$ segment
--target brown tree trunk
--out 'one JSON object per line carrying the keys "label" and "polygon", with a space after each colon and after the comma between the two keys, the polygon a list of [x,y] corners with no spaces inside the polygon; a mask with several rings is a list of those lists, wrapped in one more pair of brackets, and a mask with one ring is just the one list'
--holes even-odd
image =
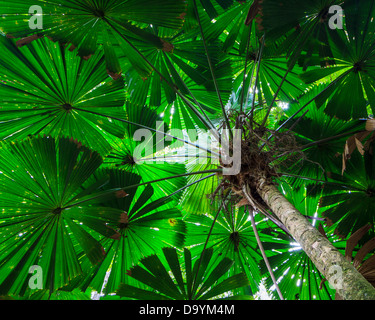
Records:
{"label": "brown tree trunk", "polygon": [[375,289],[330,242],[330,241],[315,228],[309,222],[284,196],[275,185],[269,183],[265,180],[261,180],[257,191],[264,201],[285,226],[304,251],[310,258],[315,265],[337,292],[344,300],[375,300]]}

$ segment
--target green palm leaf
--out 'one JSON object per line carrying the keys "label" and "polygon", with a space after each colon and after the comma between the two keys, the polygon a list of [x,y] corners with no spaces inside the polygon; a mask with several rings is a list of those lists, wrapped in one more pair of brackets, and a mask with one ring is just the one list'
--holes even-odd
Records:
{"label": "green palm leaf", "polygon": [[[181,198],[180,204],[184,211],[191,213],[203,214],[211,211],[212,209],[211,204],[213,195],[217,187],[220,180],[220,176],[213,176],[197,183],[192,186],[184,191]],[[187,172],[195,172],[209,170],[213,169],[217,169],[217,165],[212,163],[212,161],[210,158],[204,159],[206,163],[199,163],[199,159],[188,160],[186,166]],[[199,180],[208,176],[208,173],[202,173],[189,176],[187,179],[187,184],[193,183]]]}
{"label": "green palm leaf", "polygon": [[321,206],[324,210],[323,215],[327,218],[330,225],[334,224],[336,228],[335,231],[340,237],[345,237],[356,231],[366,224],[373,224],[375,216],[373,212],[375,183],[374,168],[374,157],[372,153],[372,149],[373,143],[371,143],[371,147],[365,151],[363,156],[357,151],[353,152],[350,159],[346,165],[346,169],[343,175],[335,173],[331,173],[328,182],[324,187],[324,193],[321,202]]}
{"label": "green palm leaf", "polygon": [[[298,76],[300,71],[297,65],[290,72],[285,62],[285,56],[281,55],[278,49],[265,47],[262,53],[261,61],[259,67],[258,83],[255,88],[255,81],[252,77],[256,75],[257,66],[260,53],[260,47],[254,42],[250,44],[248,55],[247,66],[245,75],[246,79],[244,88],[245,92],[245,96],[250,93],[255,96],[254,87],[256,91],[257,100],[262,104],[264,99],[264,104],[268,106],[274,101],[274,97],[277,93],[278,100],[285,102],[292,102],[297,99],[305,90],[305,85]],[[245,69],[244,68],[243,57],[237,53],[232,54],[232,64],[236,75],[235,88],[242,87]],[[252,86],[248,91],[247,88],[252,84]],[[285,81],[283,79],[286,74]],[[281,89],[279,90],[280,85]]]}
{"label": "green palm leaf", "polygon": [[[185,185],[186,179],[183,177],[165,180],[161,179],[185,173],[185,166],[181,163],[176,163],[166,155],[165,149],[173,143],[177,142],[173,139],[165,136],[169,131],[167,124],[159,117],[155,111],[145,107],[140,107],[128,102],[125,107],[127,120],[138,125],[127,123],[123,124],[126,139],[121,139],[114,137],[109,140],[112,148],[111,152],[105,157],[103,167],[116,168],[132,172],[141,176],[141,181],[145,182],[158,180],[162,180],[153,184],[155,199],[167,196]],[[144,129],[149,127],[150,130]],[[175,196],[180,198],[180,195]],[[174,140],[173,142],[167,140]]]}
{"label": "green palm leaf", "polygon": [[[126,189],[127,196],[100,203],[99,214],[108,227],[116,231],[116,237],[109,238],[101,236],[100,242],[106,251],[106,257],[100,265],[94,267],[86,262],[85,274],[82,278],[80,286],[84,288],[90,287],[100,293],[105,282],[105,293],[114,293],[120,283],[128,283],[127,271],[140,259],[153,252],[160,252],[161,248],[167,245],[180,247],[184,244],[185,224],[181,219],[181,212],[173,206],[175,202],[171,198],[167,197],[155,200],[153,188],[149,185],[142,187],[137,187],[141,179],[139,175],[121,170],[111,169],[102,169],[95,173],[95,180],[100,181],[103,176],[109,176],[109,181],[104,189],[117,189],[127,187],[132,187]],[[85,223],[85,217],[78,218]],[[87,217],[91,217],[90,212],[86,212]]]}
{"label": "green palm leaf", "polygon": [[[119,30],[128,37],[145,39],[161,49],[164,45],[160,39],[148,33],[142,29],[148,24],[153,24],[169,28],[181,28],[183,21],[183,15],[186,9],[186,5],[184,0],[173,1],[169,0],[159,0],[151,2],[134,0],[78,1],[57,1],[53,0],[45,1],[33,1],[16,1],[10,6],[3,2],[0,9],[3,14],[2,31],[9,36],[18,38],[29,36],[22,42],[28,42],[45,35],[59,42],[72,44],[71,51],[78,47],[78,54],[87,59],[96,52],[97,45],[101,43],[104,47],[105,57],[108,73],[114,78],[118,78],[122,72],[112,46],[120,44],[115,34]],[[30,19],[29,10],[31,6],[39,6],[43,12],[41,17],[43,25],[42,30],[30,28],[29,23]],[[135,55],[136,51],[127,44],[128,55]],[[133,60],[134,64],[140,65]]]}
{"label": "green palm leaf", "polygon": [[233,0],[200,0],[202,7],[209,17],[211,19],[213,19],[218,16],[220,11],[228,9],[234,2]]}
{"label": "green palm leaf", "polygon": [[[105,76],[105,65],[102,51],[88,61],[82,60],[73,53],[46,39],[41,39],[18,50],[12,40],[0,36],[1,48],[5,55],[0,64],[1,124],[1,139],[21,139],[31,134],[71,136],[104,155],[112,148],[106,140],[106,136],[113,135],[120,137],[124,135],[123,129],[117,121],[112,121],[107,118],[90,114],[86,111],[94,110],[110,116],[122,117],[125,98],[123,90],[124,81],[114,81]],[[79,107],[80,111],[74,109]]]}
{"label": "green palm leaf", "polygon": [[329,44],[329,39],[337,31],[330,28],[329,20],[331,16],[329,13],[329,8],[334,5],[340,5],[343,1],[329,0],[309,0],[302,3],[296,0],[290,1],[284,1],[266,0],[261,2],[260,7],[260,15],[258,21],[258,28],[267,34],[268,41],[273,41],[278,40],[289,57],[289,63],[294,64],[299,57],[299,64],[306,69],[308,66],[313,65],[316,61],[323,66],[334,64],[332,49]]}
{"label": "green palm leaf", "polygon": [[[116,190],[105,191],[84,197],[81,191],[81,186],[97,169],[102,163],[102,159],[99,154],[88,149],[73,139],[65,138],[55,139],[49,136],[41,138],[34,138],[15,143],[2,143],[1,147],[0,166],[1,170],[0,181],[1,209],[0,246],[1,258],[0,263],[1,269],[0,286],[1,292],[8,292],[16,294],[23,293],[28,286],[28,271],[31,265],[39,265],[43,271],[43,288],[53,290],[60,288],[68,284],[70,280],[80,275],[82,271],[77,255],[78,250],[83,250],[84,254],[93,265],[104,259],[105,253],[101,244],[78,222],[86,207],[90,215],[93,229],[106,230],[106,236],[116,237],[116,231],[109,228],[105,223],[100,221],[99,210],[92,210],[86,205],[116,196]],[[75,243],[81,248],[76,248]]]}
{"label": "green palm leaf", "polygon": [[[324,279],[320,273],[305,253],[300,250],[295,251],[279,253],[273,256],[269,257],[270,264],[275,267],[273,268],[275,276],[279,281],[278,285],[286,300],[332,300],[334,296],[334,292],[327,283],[323,283],[320,289],[321,284]],[[266,266],[262,263],[263,270],[267,275],[265,283],[267,287],[272,287],[272,282],[266,271]]]}
{"label": "green palm leaf", "polygon": [[325,101],[329,98],[329,100],[325,107],[326,113],[344,120],[355,119],[363,117],[367,117],[369,113],[374,113],[373,107],[375,102],[374,98],[375,78],[374,68],[375,64],[375,50],[373,36],[375,31],[374,24],[370,22],[375,15],[375,6],[371,1],[357,7],[356,1],[347,1],[344,8],[346,13],[346,30],[336,30],[330,40],[331,47],[336,61],[336,67],[332,68],[326,68],[319,70],[308,71],[300,76],[307,83],[325,80],[326,76],[330,76],[328,81],[338,80],[334,86],[330,87],[324,95],[316,100],[318,107],[322,106]]}
{"label": "green palm leaf", "polygon": [[18,296],[9,296],[10,301],[11,300],[90,300],[90,296],[86,293],[82,292],[78,289],[75,289],[71,291],[62,290],[58,290],[53,292],[51,292],[48,290],[40,289],[42,290],[37,290],[26,295],[22,297]]}
{"label": "green palm leaf", "polygon": [[[207,265],[211,258],[213,249],[207,250],[202,259],[202,268],[195,284],[195,278],[200,260],[196,261],[192,269],[191,255],[189,250],[184,249],[183,259],[179,257],[176,249],[172,248],[163,248],[164,256],[162,260],[156,255],[152,255],[141,260],[140,263],[145,267],[137,266],[133,267],[128,275],[146,285],[149,290],[141,290],[130,285],[122,284],[117,291],[118,296],[136,299],[175,300],[205,300],[217,298],[229,291],[247,285],[248,281],[244,274],[238,274],[221,281],[220,280],[230,268],[233,262],[229,259],[225,258],[210,272],[206,272],[204,265]],[[181,263],[185,264],[186,274],[182,270]],[[174,278],[171,277],[169,270],[173,274]]]}
{"label": "green palm leaf", "polygon": [[[209,119],[216,116],[221,108],[214,106],[219,103],[212,76],[209,69],[206,52],[203,43],[200,39],[195,39],[196,35],[180,32],[175,35],[168,35],[163,38],[167,50],[158,50],[144,42],[138,42],[138,47],[145,60],[156,69],[148,76],[140,76],[135,68],[131,68],[125,73],[128,81],[127,91],[132,104],[142,107],[146,105],[156,109],[159,114],[163,114],[164,121],[168,124],[173,124],[176,129],[192,129],[196,126],[203,129],[212,129],[212,124],[210,127]],[[232,89],[232,85],[230,60],[226,59],[222,51],[222,43],[218,41],[210,41],[208,45],[208,51],[213,64],[217,83],[224,101],[228,99]],[[163,35],[163,31],[155,27],[149,29],[156,35]],[[122,58],[122,63],[126,64],[127,60]]]}
{"label": "green palm leaf", "polygon": [[[250,283],[250,290],[254,293],[258,292],[261,279],[261,275],[258,265],[261,259],[261,255],[248,214],[244,209],[244,207],[236,208],[234,203],[228,202],[225,206],[227,209],[221,211],[213,227],[211,235],[209,237],[209,231],[214,221],[214,217],[210,214],[204,215],[191,215],[186,218],[187,226],[187,236],[185,246],[191,246],[191,251],[194,257],[199,256],[203,249],[208,236],[209,240],[207,247],[213,249],[213,255],[211,261],[211,268],[224,257],[229,258],[235,262],[231,269],[230,274],[234,274],[238,272],[242,272],[246,274]],[[261,231],[268,228],[267,224],[259,219],[261,215],[257,215],[257,228],[261,235],[262,242],[268,243],[269,247],[281,249],[289,246],[289,242],[273,237]]]}
{"label": "green palm leaf", "polygon": [[[285,127],[292,130],[295,134],[296,149],[294,154],[289,154],[275,161],[282,173],[290,173],[293,177],[289,177],[288,180],[295,188],[305,184],[315,184],[314,179],[321,180],[326,180],[328,172],[341,172],[342,160],[341,153],[343,152],[346,139],[353,134],[365,130],[365,121],[358,120],[354,121],[344,121],[328,115],[324,112],[324,108],[317,108],[314,102],[305,108],[307,112],[302,118],[302,112],[300,117],[291,120]],[[288,109],[283,111],[287,118],[291,116],[326,87],[324,84],[310,89],[307,93],[300,97],[298,103],[294,103],[290,104]],[[311,181],[298,179],[298,176],[312,179]],[[319,126],[319,130],[315,129]]]}

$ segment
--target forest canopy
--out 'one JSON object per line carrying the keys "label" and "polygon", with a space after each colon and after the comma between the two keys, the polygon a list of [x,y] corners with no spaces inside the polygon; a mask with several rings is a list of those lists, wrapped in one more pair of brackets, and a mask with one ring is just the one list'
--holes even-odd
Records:
{"label": "forest canopy", "polygon": [[0,298],[19,300],[254,300],[258,299],[291,300],[375,300],[374,220],[375,216],[375,119],[375,2],[370,0],[89,0],[15,0],[0,2]]}

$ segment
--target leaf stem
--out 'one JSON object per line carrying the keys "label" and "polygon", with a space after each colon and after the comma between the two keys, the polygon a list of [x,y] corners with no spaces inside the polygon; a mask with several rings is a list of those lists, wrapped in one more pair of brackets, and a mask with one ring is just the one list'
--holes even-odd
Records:
{"label": "leaf stem", "polygon": [[176,175],[158,179],[156,180],[149,181],[138,184],[125,187],[124,187],[120,189],[124,190],[140,186],[144,185],[158,182],[176,178],[193,175],[199,174],[212,173],[212,175],[206,177],[210,177],[216,174],[217,173],[221,173],[222,171],[222,169],[210,169],[212,170],[207,170],[192,172]]}
{"label": "leaf stem", "polygon": [[193,291],[194,291],[196,284],[197,279],[202,260],[208,244],[209,239],[211,235],[215,224],[217,220],[219,214],[223,207],[223,206],[226,199],[227,198],[223,199],[219,207],[212,223],[208,234],[202,251],[198,263],[197,271],[196,272],[192,286]]}
{"label": "leaf stem", "polygon": [[250,30],[247,38],[246,49],[245,63],[244,68],[244,72],[243,79],[241,96],[240,107],[240,113],[244,112],[243,111],[243,108],[245,92],[245,87],[246,77],[247,67],[249,52],[249,46],[251,34],[251,32]]}
{"label": "leaf stem", "polygon": [[[280,290],[273,272],[263,246],[256,227],[255,220],[253,215],[253,211],[246,206],[246,210],[248,211],[251,222],[256,239],[262,255],[273,282],[280,298],[282,300],[284,300],[283,296]],[[243,186],[243,193],[248,201],[251,203],[252,201],[246,190],[246,186]]]}
{"label": "leaf stem", "polygon": [[167,199],[182,191],[187,188],[204,180],[212,177],[216,175],[216,173],[214,173],[207,176],[201,178],[188,184],[174,192],[168,195],[153,202],[154,203],[162,203]]}
{"label": "leaf stem", "polygon": [[[342,74],[337,78],[333,81],[325,88],[315,96],[311,99],[296,112],[282,123],[275,131],[275,133],[279,132],[286,124],[294,118],[304,109],[311,103],[326,91],[333,86],[344,77],[351,72],[352,72],[353,68],[350,69]],[[267,139],[268,142],[274,135],[275,134],[271,134]],[[260,152],[266,144],[267,143],[263,143],[263,144],[260,148]]]}
{"label": "leaf stem", "polygon": [[255,97],[257,84],[259,77],[261,60],[262,60],[263,51],[265,43],[265,35],[263,35],[262,38],[261,46],[260,47],[258,56],[256,76],[253,90],[252,105],[250,113],[250,121],[252,124],[253,115],[255,107]]}
{"label": "leaf stem", "polygon": [[109,118],[116,120],[136,126],[150,130],[154,132],[159,133],[190,145],[202,150],[203,150],[220,158],[220,154],[213,151],[200,146],[183,139],[177,137],[164,132],[150,127],[127,120],[124,119],[111,116],[102,114],[96,112],[78,108],[76,107],[72,107],[72,109],[81,111],[101,116]]}
{"label": "leaf stem", "polygon": [[302,146],[299,148],[302,150],[306,149],[312,146],[320,144],[331,141],[332,140],[336,140],[334,139],[340,138],[351,135],[355,135],[355,134],[360,132],[360,130],[352,132],[347,132],[337,135],[326,138],[316,141],[310,143]]}
{"label": "leaf stem", "polygon": [[[218,132],[206,113],[199,102],[198,102],[196,98],[188,87],[183,79],[178,75],[179,79],[184,86],[187,91],[194,101],[195,103],[199,108],[202,113],[210,124],[213,129],[216,136],[215,138],[219,140],[220,138],[220,133]],[[178,74],[177,70],[176,69],[173,65],[174,64],[170,63],[170,67],[172,67],[174,72],[177,74]],[[164,51],[163,54],[165,59],[169,59]]]}
{"label": "leaf stem", "polygon": [[[66,209],[80,204],[100,197],[105,193],[107,194],[111,192],[116,192],[122,190],[126,190],[139,187],[140,186],[147,185],[158,182],[176,178],[197,174],[212,173],[212,174],[195,181],[195,183],[201,181],[205,178],[209,178],[213,176],[217,173],[222,172],[222,169],[213,169],[209,170],[206,170],[202,171],[192,172],[176,175],[163,178],[136,184],[124,187],[117,188],[103,191],[103,193],[98,194],[98,193],[93,195],[93,197],[87,198],[84,200],[79,201],[71,203],[70,205],[66,206],[61,209]],[[193,184],[190,184],[184,187],[184,188],[191,185]]]}
{"label": "leaf stem", "polygon": [[161,72],[142,54],[124,35],[108,20],[104,17],[103,16],[103,21],[105,21],[123,40],[142,58],[160,77],[163,81],[165,81],[167,85],[171,87],[172,89],[183,101],[197,116],[202,123],[206,126],[207,129],[212,129],[216,130],[216,128],[212,128],[206,121],[202,116],[196,109],[184,96],[179,90],[179,89],[176,84],[173,84],[167,80]]}
{"label": "leaf stem", "polygon": [[[218,85],[217,80],[215,76],[214,70],[211,59],[209,55],[208,49],[206,41],[203,30],[202,24],[200,19],[197,5],[196,0],[193,0],[196,18],[198,22],[201,35],[205,50],[209,66],[213,80],[214,84],[220,104],[225,122],[227,127],[227,129],[231,129],[230,124],[228,117],[226,113],[225,106],[224,106]],[[231,130],[230,130],[229,131],[230,135],[232,140],[233,138],[233,134]]]}
{"label": "leaf stem", "polygon": [[248,212],[256,239],[261,252],[266,265],[276,289],[281,300],[285,300],[278,285],[272,269],[270,265],[269,261],[267,257],[260,238],[256,227],[255,221],[252,210],[251,209],[250,211],[248,207],[246,207]]}
{"label": "leaf stem", "polygon": [[361,192],[366,192],[366,190],[364,189],[358,188],[351,185],[348,185],[343,182],[342,184],[338,183],[339,182],[334,182],[307,177],[293,174],[280,172],[279,175],[289,177],[297,178],[305,180],[314,181],[320,183],[327,184],[339,187],[341,188],[346,187],[346,189],[351,190],[353,190]]}

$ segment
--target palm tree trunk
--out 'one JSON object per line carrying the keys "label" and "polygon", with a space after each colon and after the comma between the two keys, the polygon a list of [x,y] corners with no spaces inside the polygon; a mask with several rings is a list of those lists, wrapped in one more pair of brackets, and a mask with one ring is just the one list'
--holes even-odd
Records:
{"label": "palm tree trunk", "polygon": [[312,226],[309,222],[279,191],[276,186],[262,178],[256,191],[285,226],[319,270],[329,282],[340,296],[345,300],[375,300],[375,289],[329,241],[326,237],[321,234],[317,229]]}

